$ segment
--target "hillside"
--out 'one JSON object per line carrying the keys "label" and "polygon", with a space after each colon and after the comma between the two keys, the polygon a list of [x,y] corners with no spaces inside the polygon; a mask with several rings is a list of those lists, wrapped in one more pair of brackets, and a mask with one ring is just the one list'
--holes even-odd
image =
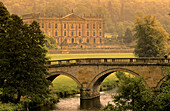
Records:
{"label": "hillside", "polygon": [[75,11],[73,12],[81,16],[88,15],[94,16],[99,15],[103,15],[105,19],[105,32],[114,34],[119,35],[124,35],[124,33],[128,27],[132,29],[134,24],[135,18],[137,16],[141,17],[146,15],[149,14],[155,15],[156,17],[163,26],[165,30],[169,33],[170,33],[170,16],[167,14],[170,13],[170,8],[169,3],[170,5],[170,0],[1,0],[6,6],[11,13],[17,14],[21,15],[31,13],[38,13],[38,12],[42,13],[46,13],[50,16],[51,15],[63,15],[63,16],[69,13],[73,10]]}

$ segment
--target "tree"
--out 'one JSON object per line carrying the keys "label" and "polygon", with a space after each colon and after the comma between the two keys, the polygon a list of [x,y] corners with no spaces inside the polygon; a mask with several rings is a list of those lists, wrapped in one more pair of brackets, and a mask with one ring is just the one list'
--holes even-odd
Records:
{"label": "tree", "polygon": [[149,89],[148,91],[144,85],[144,82],[142,78],[132,78],[124,76],[123,77],[120,81],[118,92],[118,93],[119,94],[114,96],[114,100],[116,104],[124,109],[127,109],[135,111],[137,110],[140,111],[147,110],[151,109],[152,103],[152,99],[153,99],[151,95]]}
{"label": "tree", "polygon": [[[1,69],[2,64],[5,64],[5,59],[3,58],[4,48],[3,46],[4,40],[3,38],[7,36],[6,32],[7,30],[9,17],[10,15],[8,11],[5,6],[4,6],[2,2],[0,2],[0,13],[1,11],[0,16],[0,42],[1,40],[0,45],[0,71]],[[0,88],[4,83],[4,79],[3,75],[0,74]]]}
{"label": "tree", "polygon": [[137,111],[152,111],[153,105],[153,96],[151,95],[151,91],[145,87],[143,79],[139,77],[133,77],[121,76],[121,77],[118,87],[118,93],[115,95],[113,95],[113,101],[115,102],[115,106],[114,106],[110,104],[103,108],[105,110],[112,111],[110,110],[119,111],[124,111],[128,110]]}
{"label": "tree", "polygon": [[48,49],[53,49],[57,48],[56,38],[55,40],[55,38],[48,35],[45,35],[45,39],[48,41],[45,43],[45,47]]}
{"label": "tree", "polygon": [[160,111],[166,111],[170,109],[170,70],[168,70],[168,74],[166,75],[166,79],[165,80],[162,84],[159,89],[159,93],[160,92],[157,97],[156,96],[154,103],[156,104],[154,106],[155,110]]}
{"label": "tree", "polygon": [[167,42],[168,34],[162,27],[158,22],[155,17],[151,15],[148,15],[143,18],[144,19],[138,18],[136,19],[135,28],[135,32],[136,30],[135,36],[137,40],[137,44],[135,50],[135,54],[140,57],[159,57],[165,55],[167,52]]}
{"label": "tree", "polygon": [[[4,48],[0,48],[1,53],[0,58],[2,61],[6,61],[0,64],[1,69],[0,70],[0,76],[3,81],[3,85],[1,86],[3,89],[3,96],[4,96],[3,100],[8,103],[9,98],[13,98],[9,101],[18,103],[20,100],[21,96],[25,96],[33,98],[37,97],[41,97],[41,98],[45,97],[48,92],[48,87],[49,83],[45,78],[48,73],[47,71],[47,67],[45,65],[47,59],[46,58],[46,52],[48,52],[44,49],[44,45],[46,41],[44,40],[45,36],[41,33],[40,28],[37,22],[34,22],[29,25],[23,23],[22,19],[16,15],[11,15],[8,20],[8,27],[4,27],[6,31],[4,36],[0,36],[1,42],[0,40],[0,45]],[[4,34],[5,33],[0,33],[0,35]]]}
{"label": "tree", "polygon": [[120,79],[124,76],[126,76],[124,72],[119,71],[115,73],[115,74],[118,79]]}
{"label": "tree", "polygon": [[132,32],[130,28],[127,28],[127,29],[125,33],[124,39],[124,43],[131,43],[133,41],[133,37]]}

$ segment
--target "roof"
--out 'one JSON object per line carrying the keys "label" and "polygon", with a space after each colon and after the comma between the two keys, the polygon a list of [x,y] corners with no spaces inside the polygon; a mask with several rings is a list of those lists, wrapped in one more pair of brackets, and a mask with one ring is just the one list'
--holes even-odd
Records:
{"label": "roof", "polygon": [[62,19],[67,20],[81,20],[79,21],[84,20],[86,20],[84,18],[80,17],[73,13],[69,14],[63,17]]}

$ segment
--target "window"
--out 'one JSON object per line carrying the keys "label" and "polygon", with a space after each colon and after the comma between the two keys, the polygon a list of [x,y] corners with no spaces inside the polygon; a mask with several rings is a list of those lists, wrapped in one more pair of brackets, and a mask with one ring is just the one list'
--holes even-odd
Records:
{"label": "window", "polygon": [[64,24],[64,28],[66,29],[66,24]]}
{"label": "window", "polygon": [[79,30],[81,28],[81,24],[79,24]]}
{"label": "window", "polygon": [[93,32],[93,36],[95,36],[95,32]]}
{"label": "window", "polygon": [[100,32],[99,35],[100,36],[103,34]]}
{"label": "window", "polygon": [[87,43],[89,43],[89,39],[87,37]]}
{"label": "window", "polygon": [[87,30],[89,28],[89,24],[87,24]]}
{"label": "window", "polygon": [[93,24],[93,29],[95,29],[95,24]]}
{"label": "window", "polygon": [[55,24],[55,28],[57,28],[57,24]]}
{"label": "window", "polygon": [[72,31],[71,33],[72,37],[74,34]]}
{"label": "window", "polygon": [[79,36],[81,36],[81,32],[79,32]]}
{"label": "window", "polygon": [[74,43],[74,38],[72,38],[72,43]]}
{"label": "window", "polygon": [[99,24],[99,29],[101,29],[101,24]]}
{"label": "window", "polygon": [[44,24],[42,22],[42,28],[44,28]]}
{"label": "window", "polygon": [[74,28],[74,26],[75,25],[71,24],[71,28]]}
{"label": "window", "polygon": [[57,36],[57,32],[55,32],[55,36]]}
{"label": "window", "polygon": [[89,36],[89,32],[87,32],[87,36]]}
{"label": "window", "polygon": [[79,43],[81,43],[81,39],[79,39]]}
{"label": "window", "polygon": [[66,36],[66,30],[64,33],[64,36]]}
{"label": "window", "polygon": [[51,28],[51,24],[49,22],[49,28]]}
{"label": "window", "polygon": [[94,40],[94,44],[96,40],[94,38],[93,42]]}
{"label": "window", "polygon": [[100,39],[100,43],[102,43],[102,39]]}

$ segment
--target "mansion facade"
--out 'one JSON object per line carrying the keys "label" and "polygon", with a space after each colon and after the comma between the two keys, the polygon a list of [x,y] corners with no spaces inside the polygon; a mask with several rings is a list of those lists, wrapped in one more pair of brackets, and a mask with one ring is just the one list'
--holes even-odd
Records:
{"label": "mansion facade", "polygon": [[89,46],[102,45],[104,42],[104,21],[103,17],[99,16],[88,16],[81,17],[73,13],[72,13],[65,16],[47,16],[40,14],[31,14],[23,15],[22,18],[24,22],[29,24],[34,20],[38,22],[40,26],[40,28],[43,33],[53,37],[56,38],[56,43],[57,41],[58,48],[71,47],[75,46],[73,47],[81,48]]}

